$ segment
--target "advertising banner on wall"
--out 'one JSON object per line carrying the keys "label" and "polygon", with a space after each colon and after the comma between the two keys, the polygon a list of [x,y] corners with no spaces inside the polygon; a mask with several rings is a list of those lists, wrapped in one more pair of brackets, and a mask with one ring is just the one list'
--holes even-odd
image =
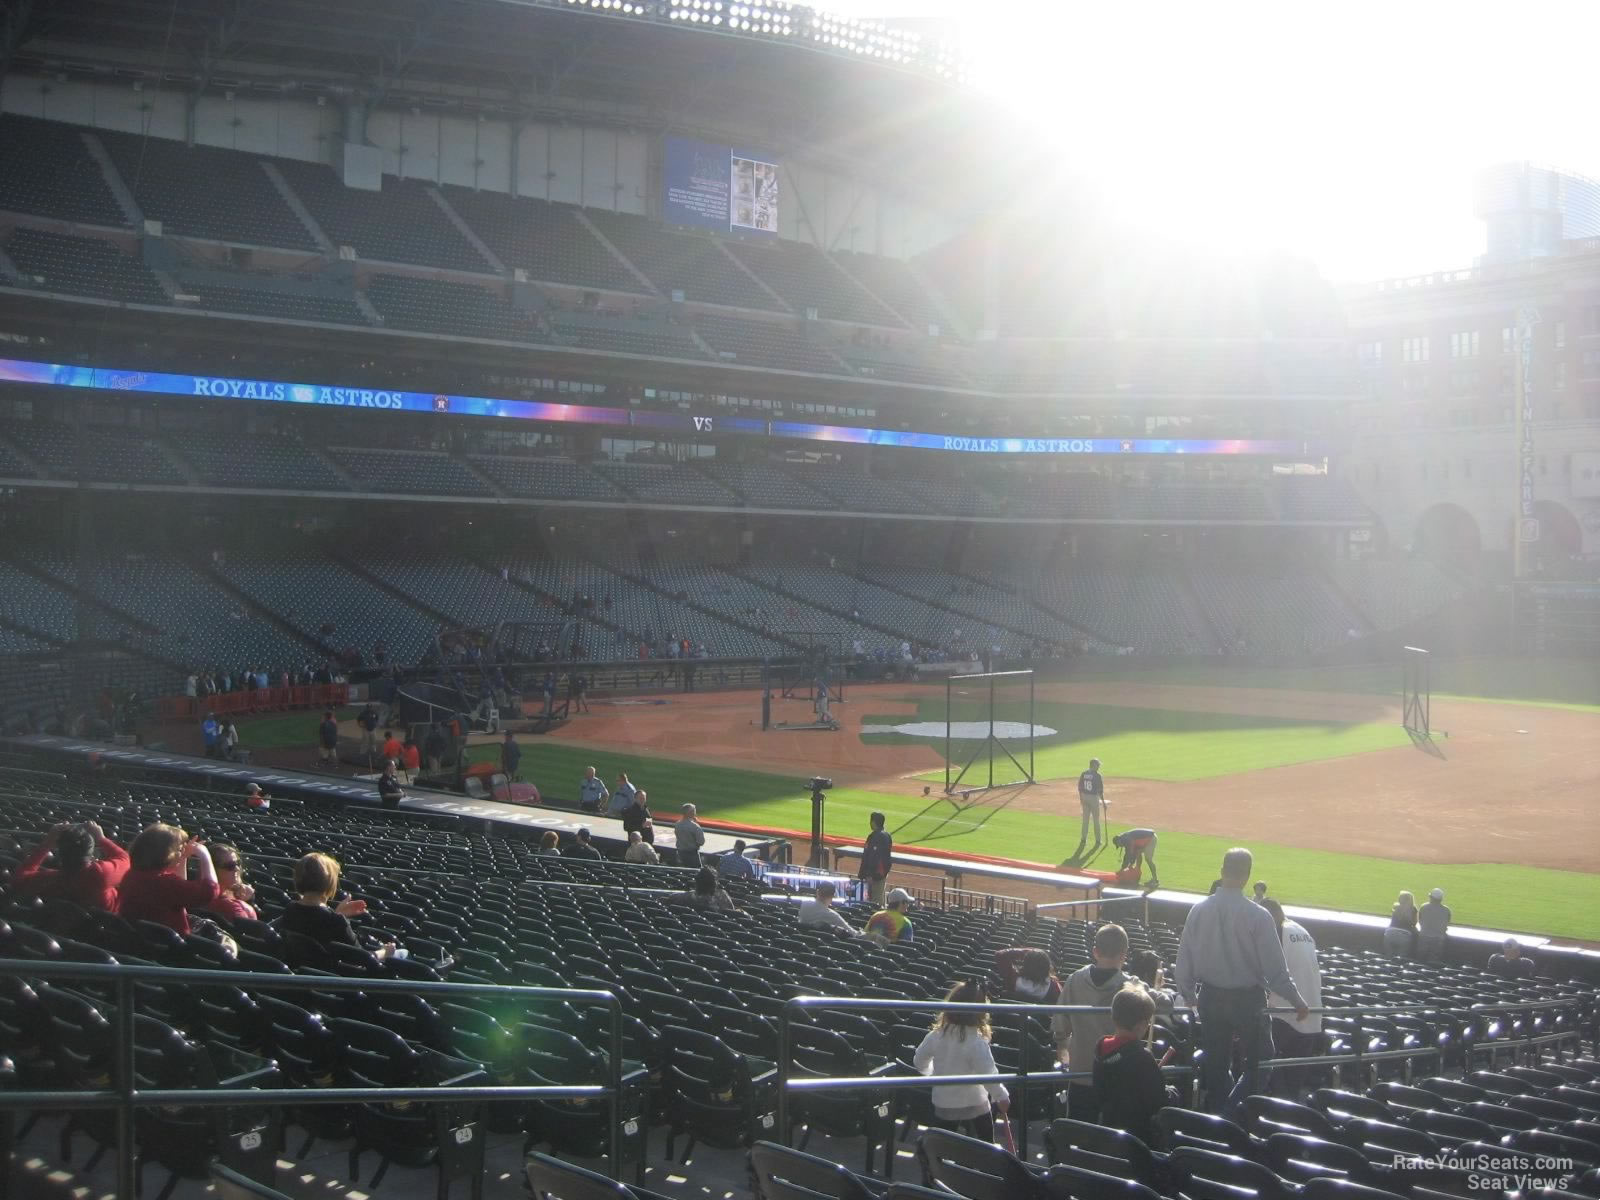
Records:
{"label": "advertising banner on wall", "polygon": [[779,169],[771,156],[734,149],[728,146],[669,136],[665,139],[663,163],[663,217],[671,223],[723,232],[752,232],[776,235],[778,231]]}

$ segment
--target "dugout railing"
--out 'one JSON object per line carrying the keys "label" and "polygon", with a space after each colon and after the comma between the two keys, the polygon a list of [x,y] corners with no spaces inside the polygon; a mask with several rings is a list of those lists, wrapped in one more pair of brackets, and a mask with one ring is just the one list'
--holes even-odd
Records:
{"label": "dugout railing", "polygon": [[[792,1051],[794,1026],[806,1009],[893,1013],[967,1011],[1017,1015],[1019,1029],[1031,1017],[1062,1013],[1092,1013],[1109,1017],[1110,1007],[997,1002],[965,1003],[797,995],[786,1001],[780,1013],[777,1095],[777,1130],[785,1145],[791,1140],[791,1096],[795,1093],[881,1091],[889,1092],[935,1085],[1000,1082],[1017,1085],[1011,1108],[1020,1158],[1029,1156],[1029,1085],[1066,1085],[1092,1079],[1092,1071],[1063,1070],[1053,1064],[1038,1070],[1029,1069],[1029,1039],[1023,1029],[1018,1070],[994,1074],[925,1075],[911,1071],[881,1075],[833,1077],[795,1074]],[[1582,1050],[1581,1001],[1573,998],[1454,1008],[1448,1005],[1428,1004],[1314,1008],[1311,1013],[1336,1017],[1438,1015],[1479,1017],[1488,1013],[1541,1011],[1562,1008],[1574,1009],[1574,1021],[1568,1029],[1494,1042],[1501,1049],[1526,1053],[1571,1043]],[[1358,1077],[1384,1062],[1401,1062],[1408,1082],[1417,1061],[1430,1059],[1443,1065],[1444,1051],[1436,1045],[1364,1052],[1360,1038],[1355,1038],[1348,1053],[1262,1059],[1262,1077],[1272,1070],[1300,1067],[1333,1068],[1342,1082],[1345,1066]],[[1163,1066],[1162,1075],[1185,1082],[1192,1105],[1200,1082],[1194,1065]],[[1295,1010],[1270,1008],[1267,1014],[1291,1016]]]}
{"label": "dugout railing", "polygon": [[[618,1179],[628,1157],[626,1141],[640,1132],[627,1130],[620,1108],[625,1086],[622,1009],[618,998],[610,991],[480,983],[457,983],[327,975],[259,974],[250,972],[12,959],[0,959],[0,978],[86,984],[111,994],[111,1058],[107,1087],[90,1090],[0,1089],[0,1112],[114,1110],[117,1197],[136,1196],[135,1111],[165,1107],[189,1109],[242,1109],[386,1103],[445,1104],[563,1100],[602,1102],[608,1107],[607,1172]],[[396,993],[445,1000],[489,996],[499,999],[599,1005],[607,1009],[607,1080],[604,1084],[338,1087],[281,1087],[152,1089],[137,1086],[135,1034],[139,984],[197,986],[216,985],[265,992],[355,992],[379,995]],[[644,1152],[633,1156],[642,1179]]]}

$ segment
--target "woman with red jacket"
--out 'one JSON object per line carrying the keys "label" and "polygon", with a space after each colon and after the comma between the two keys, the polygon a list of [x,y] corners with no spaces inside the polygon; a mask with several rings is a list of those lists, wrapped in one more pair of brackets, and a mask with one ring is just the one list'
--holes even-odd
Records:
{"label": "woman with red jacket", "polygon": [[[54,826],[18,869],[13,880],[13,887],[19,895],[72,901],[85,907],[114,913],[118,911],[118,888],[129,867],[129,853],[106,837],[98,823],[89,822],[82,824],[63,823]],[[56,864],[53,868],[41,865],[53,852]]]}
{"label": "woman with red jacket", "polygon": [[[188,909],[206,910],[218,896],[219,887],[211,855],[199,838],[191,838],[181,828],[159,823],[144,828],[129,847],[130,867],[119,888],[119,914],[127,921],[150,920],[186,935],[192,932]],[[187,879],[187,863],[192,858],[197,863],[198,879]]]}

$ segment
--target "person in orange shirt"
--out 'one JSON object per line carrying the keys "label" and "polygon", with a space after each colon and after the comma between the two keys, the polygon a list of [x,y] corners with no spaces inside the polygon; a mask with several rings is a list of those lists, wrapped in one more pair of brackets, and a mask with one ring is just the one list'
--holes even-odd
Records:
{"label": "person in orange shirt", "polygon": [[406,777],[406,782],[411,782],[416,773],[420,770],[421,762],[421,750],[409,734],[401,747],[400,756],[401,765]]}
{"label": "person in orange shirt", "polygon": [[391,730],[385,728],[382,749],[383,758],[393,761],[399,764],[402,758],[402,746]]}

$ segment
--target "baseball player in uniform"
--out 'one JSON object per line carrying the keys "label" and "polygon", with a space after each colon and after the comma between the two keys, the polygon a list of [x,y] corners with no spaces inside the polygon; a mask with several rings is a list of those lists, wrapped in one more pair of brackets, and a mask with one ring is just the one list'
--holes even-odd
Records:
{"label": "baseball player in uniform", "polygon": [[1086,770],[1079,775],[1078,788],[1082,817],[1080,840],[1073,857],[1078,859],[1083,856],[1087,842],[1089,830],[1092,822],[1095,838],[1093,849],[1098,850],[1102,844],[1102,810],[1104,803],[1104,782],[1100,770],[1101,764],[1099,758],[1092,758]]}
{"label": "baseball player in uniform", "polygon": [[1143,828],[1124,832],[1112,839],[1112,844],[1123,851],[1122,869],[1126,870],[1136,866],[1141,860],[1148,865],[1150,872],[1149,887],[1157,887],[1159,882],[1155,860],[1157,834],[1153,829]]}

